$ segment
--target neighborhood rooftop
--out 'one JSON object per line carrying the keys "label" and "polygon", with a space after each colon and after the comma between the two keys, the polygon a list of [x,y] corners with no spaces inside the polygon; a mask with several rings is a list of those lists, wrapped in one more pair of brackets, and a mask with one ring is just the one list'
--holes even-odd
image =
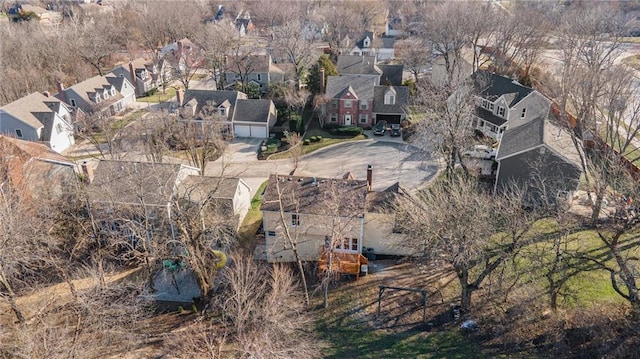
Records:
{"label": "neighborhood rooftop", "polygon": [[477,90],[483,97],[492,100],[504,95],[505,98],[508,102],[508,106],[511,107],[519,102],[533,91],[535,91],[532,88],[522,85],[516,81],[487,71],[476,71],[471,77],[472,80]]}
{"label": "neighborhood rooftop", "polygon": [[[21,98],[2,107],[0,109],[21,120],[34,128],[45,127],[45,134],[51,131],[51,127],[53,124],[53,119],[56,111],[60,105],[60,100],[52,97],[48,97],[41,93],[36,92]],[[47,138],[44,134],[42,138]]]}

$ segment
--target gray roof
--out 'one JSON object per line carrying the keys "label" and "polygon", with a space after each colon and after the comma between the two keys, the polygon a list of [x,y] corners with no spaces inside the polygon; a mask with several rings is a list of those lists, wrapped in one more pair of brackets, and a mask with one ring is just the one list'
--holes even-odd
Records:
{"label": "gray roof", "polygon": [[580,156],[568,131],[551,122],[548,117],[540,116],[521,125],[513,127],[509,126],[502,136],[497,156],[498,160],[504,159],[514,155],[534,149],[544,145],[551,149],[568,162],[573,164],[579,168],[581,165]]}
{"label": "gray roof", "polygon": [[[119,92],[122,87],[125,78],[117,76],[113,74],[108,74],[104,76],[97,76],[87,79],[64,90],[65,95],[69,102],[72,97],[70,94],[74,93],[78,96],[88,105],[94,107],[103,108],[123,98],[122,94]],[[111,88],[113,86],[116,90],[116,95],[108,97],[108,99],[96,104],[94,98],[96,92]],[[61,94],[56,94],[56,97],[60,99]],[[84,108],[85,111],[91,110],[91,108]],[[82,105],[81,103],[77,103],[78,107]]]}
{"label": "gray roof", "polygon": [[227,120],[231,121],[233,117],[233,113],[238,99],[245,99],[248,97],[244,93],[237,91],[226,91],[198,90],[188,89],[184,95],[184,104],[195,104],[195,114],[199,113],[203,107],[210,101],[216,107],[228,100],[231,106],[228,111],[228,116]]}
{"label": "gray roof", "polygon": [[390,65],[380,64],[376,65],[381,69],[382,73],[380,77],[380,84],[383,85],[402,86],[402,80],[403,75],[404,67],[403,65]]}
{"label": "gray roof", "polygon": [[[266,72],[275,73],[285,73],[282,69],[273,64],[271,57],[267,54],[248,54],[239,58],[240,65],[240,69],[243,69],[243,73],[246,69],[250,70],[249,73],[268,73]],[[236,73],[238,66],[235,56],[231,55],[226,57],[226,71],[229,73]]]}
{"label": "gray roof", "polygon": [[326,95],[330,98],[336,98],[350,87],[359,99],[373,99],[374,95],[375,80],[371,77],[361,77],[353,75],[352,76],[346,75],[348,76],[327,76]]}
{"label": "gray roof", "polygon": [[272,101],[267,99],[239,99],[237,103],[237,109],[233,121],[241,121],[261,123],[270,123]]}
{"label": "gray roof", "polygon": [[94,172],[94,179],[88,186],[89,199],[93,202],[128,204],[142,205],[141,204],[156,206],[166,206],[172,198],[178,182],[180,171],[186,166],[179,164],[119,161],[113,160],[100,160]]}
{"label": "gray roof", "polygon": [[370,213],[393,213],[395,210],[396,200],[405,193],[406,193],[398,181],[392,185],[384,190],[379,192],[370,191],[367,195],[366,211]]}
{"label": "gray roof", "polygon": [[367,195],[367,182],[363,180],[354,180],[275,175],[271,175],[263,196],[263,203],[261,207],[262,211],[280,211],[278,191],[278,187],[282,194],[282,205],[285,212],[307,214],[325,215],[330,216],[335,215],[327,208],[337,208],[337,215],[344,217],[360,217],[364,215]]}
{"label": "gray roof", "polygon": [[516,81],[487,71],[477,71],[470,76],[477,90],[482,97],[493,101],[504,94],[510,108],[514,106],[533,91],[533,89],[520,84]]}
{"label": "gray roof", "polygon": [[364,47],[364,40],[368,37],[370,40],[370,44],[367,48],[393,48],[395,43],[395,37],[389,36],[375,37],[374,33],[370,31],[366,31],[359,40],[356,44],[357,47],[362,49],[366,47]]}
{"label": "gray roof", "polygon": [[[374,91],[373,109],[371,110],[375,113],[388,114],[395,114],[404,113],[408,104],[409,96],[409,88],[406,86],[375,86]],[[395,91],[395,104],[392,105],[388,104],[384,104],[384,100],[385,94],[390,90]]]}
{"label": "gray roof", "polygon": [[40,93],[36,92],[21,98],[2,107],[1,109],[30,126],[36,129],[44,126],[46,135],[42,135],[44,140],[48,140],[50,134],[54,116],[54,112],[58,110],[61,105],[59,100],[53,97],[48,97]]}
{"label": "gray roof", "polygon": [[194,175],[189,175],[183,180],[179,186],[180,194],[193,201],[202,202],[208,198],[214,198],[233,199],[241,180],[237,178],[211,177]]}
{"label": "gray roof", "polygon": [[337,70],[340,75],[344,74],[361,75],[381,75],[382,71],[376,65],[376,60],[375,56],[339,55],[337,65]]}

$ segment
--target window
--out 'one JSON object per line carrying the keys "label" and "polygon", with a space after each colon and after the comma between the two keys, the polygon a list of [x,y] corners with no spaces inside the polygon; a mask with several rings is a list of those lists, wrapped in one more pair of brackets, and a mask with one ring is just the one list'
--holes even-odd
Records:
{"label": "window", "polygon": [[368,115],[364,114],[360,114],[360,123],[366,123],[368,119]]}
{"label": "window", "polygon": [[59,134],[62,132],[62,124],[58,123],[56,126],[56,133]]}
{"label": "window", "polygon": [[347,108],[351,108],[352,106],[352,100],[344,100],[344,107]]}
{"label": "window", "polygon": [[356,238],[352,238],[351,243],[351,250],[356,251],[358,251],[358,239]]}
{"label": "window", "polygon": [[387,91],[384,98],[384,104],[387,105],[394,105],[395,103],[395,92],[392,88],[392,90]]}
{"label": "window", "polygon": [[334,112],[334,114],[331,114],[331,122],[337,122],[337,116]]}
{"label": "window", "polygon": [[267,231],[267,237],[275,237],[276,235],[275,231]]}
{"label": "window", "polygon": [[489,103],[486,99],[482,99],[482,106],[483,108],[488,109],[489,107]]}
{"label": "window", "polygon": [[500,116],[504,118],[505,114],[505,108],[501,106],[499,106],[498,109],[498,116]]}
{"label": "window", "polygon": [[110,92],[111,96],[115,96],[116,92],[114,88],[112,88]]}
{"label": "window", "polygon": [[298,214],[292,214],[291,217],[291,225],[294,226],[299,226],[300,224],[300,219]]}
{"label": "window", "polygon": [[74,107],[76,107],[76,103],[75,99],[71,99],[70,102],[71,100],[71,105]]}
{"label": "window", "polygon": [[358,238],[343,238],[342,241],[337,241],[335,245],[335,250],[337,251],[341,251],[358,252],[359,249]]}
{"label": "window", "polygon": [[262,81],[261,74],[257,74],[257,81]]}
{"label": "window", "polygon": [[337,100],[334,100],[332,103],[332,108],[334,108],[334,109],[338,107],[338,103]]}
{"label": "window", "polygon": [[489,110],[493,112],[494,110],[494,103],[489,103]]}
{"label": "window", "polygon": [[360,104],[360,109],[362,110],[366,110],[367,108],[368,107],[366,102]]}
{"label": "window", "polygon": [[521,117],[523,120],[526,116],[526,108],[524,108],[522,110]]}
{"label": "window", "polygon": [[16,136],[19,138],[22,138],[23,136],[21,129],[15,129]]}
{"label": "window", "polygon": [[223,116],[226,116],[227,115],[226,110],[226,108],[219,108],[219,114]]}

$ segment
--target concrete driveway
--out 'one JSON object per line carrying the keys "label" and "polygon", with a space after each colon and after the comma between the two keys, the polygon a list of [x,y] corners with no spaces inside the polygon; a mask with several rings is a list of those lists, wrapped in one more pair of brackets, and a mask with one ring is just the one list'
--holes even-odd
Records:
{"label": "concrete driveway", "polygon": [[[319,177],[342,177],[346,172],[351,172],[354,177],[362,180],[366,179],[366,170],[368,165],[374,166],[373,185],[373,190],[383,190],[397,182],[407,189],[412,190],[419,188],[435,177],[440,167],[439,161],[426,153],[406,144],[368,139],[362,141],[343,143],[327,147],[302,157],[299,164],[299,168],[303,173]],[[255,139],[235,139],[230,145],[227,155],[207,166],[206,175],[215,176],[221,175],[239,177],[246,181],[252,188],[252,196],[258,186],[272,174],[279,173],[283,174],[288,173],[292,170],[292,162],[287,159],[282,160],[258,161],[256,154],[261,140]]]}

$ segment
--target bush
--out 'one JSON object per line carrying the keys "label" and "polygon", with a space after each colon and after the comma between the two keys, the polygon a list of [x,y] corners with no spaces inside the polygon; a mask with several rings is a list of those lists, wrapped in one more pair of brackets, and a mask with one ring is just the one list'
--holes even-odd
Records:
{"label": "bush", "polygon": [[305,139],[303,142],[304,145],[308,145],[312,142],[308,139]]}
{"label": "bush", "polygon": [[152,88],[154,89],[151,89],[145,92],[144,95],[145,96],[147,97],[155,95],[158,93],[158,89],[156,88]]}
{"label": "bush", "polygon": [[289,128],[291,132],[296,132],[301,133],[303,128],[303,125],[302,116],[296,113],[291,113],[290,116],[289,124]]}
{"label": "bush", "polygon": [[272,145],[280,146],[281,142],[279,139],[275,138],[269,138],[266,143],[267,146]]}
{"label": "bush", "polygon": [[267,145],[267,153],[275,153],[277,151],[278,147],[278,145],[274,144],[271,144]]}
{"label": "bush", "polygon": [[332,130],[332,133],[339,136],[346,136],[353,137],[364,134],[363,133],[363,129],[359,127],[355,126],[347,126],[343,127],[339,127]]}
{"label": "bush", "polygon": [[317,142],[317,138],[316,136],[312,136],[308,139],[312,142]]}
{"label": "bush", "polygon": [[318,142],[322,141],[323,137],[321,136],[316,136]]}

